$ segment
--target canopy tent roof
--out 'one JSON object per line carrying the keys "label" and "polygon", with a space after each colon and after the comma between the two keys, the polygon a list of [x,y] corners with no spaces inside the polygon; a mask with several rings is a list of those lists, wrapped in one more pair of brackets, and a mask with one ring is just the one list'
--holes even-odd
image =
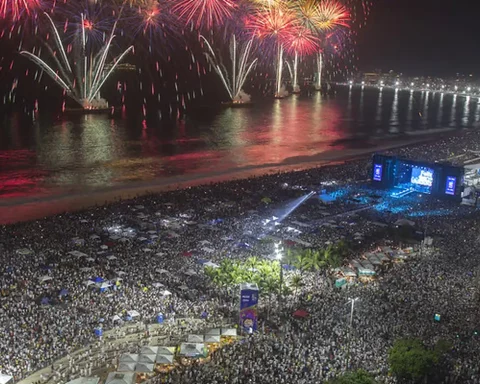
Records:
{"label": "canopy tent roof", "polygon": [[158,364],[173,364],[174,355],[157,355],[156,362]]}
{"label": "canopy tent roof", "polygon": [[220,335],[206,335],[205,338],[205,342],[208,343],[220,343],[220,339],[221,339]]}
{"label": "canopy tent roof", "polygon": [[135,372],[146,373],[153,372],[154,368],[154,364],[144,363],[137,363],[136,367],[135,368]]}
{"label": "canopy tent roof", "polygon": [[154,364],[156,359],[157,354],[143,354],[139,356],[139,358],[138,362],[141,363]]}
{"label": "canopy tent roof", "polygon": [[154,355],[158,354],[159,347],[153,346],[144,346],[143,348],[142,346],[141,353],[143,355]]}
{"label": "canopy tent roof", "polygon": [[133,384],[135,381],[136,375],[135,373],[125,372],[111,372],[108,376],[105,382],[105,384]]}
{"label": "canopy tent roof", "polygon": [[296,310],[293,314],[294,317],[303,318],[305,318],[309,316],[309,313],[307,311],[300,309],[298,310]]}
{"label": "canopy tent roof", "polygon": [[13,382],[13,377],[5,374],[0,373],[0,384],[6,384],[12,382]]}
{"label": "canopy tent roof", "polygon": [[67,384],[99,384],[97,383],[101,380],[100,379],[99,377],[81,377],[79,378],[78,378],[68,382]]}
{"label": "canopy tent roof", "polygon": [[222,336],[237,336],[237,329],[233,328],[226,328],[222,329]]}
{"label": "canopy tent roof", "polygon": [[189,343],[203,343],[204,341],[204,336],[202,335],[194,334],[190,334],[189,336],[188,334],[187,341]]}
{"label": "canopy tent roof", "polygon": [[124,354],[120,356],[119,362],[122,363],[129,363],[133,362],[136,363],[139,359],[139,355],[137,354]]}
{"label": "canopy tent roof", "polygon": [[135,370],[136,363],[134,362],[129,363],[123,362],[124,363],[120,363],[117,370],[120,372],[134,372]]}
{"label": "canopy tent roof", "polygon": [[180,346],[180,353],[178,353],[182,356],[195,357],[203,356],[204,352],[205,344],[201,343],[182,343]]}
{"label": "canopy tent roof", "polygon": [[158,352],[156,352],[160,355],[174,355],[175,351],[175,347],[159,346],[158,348]]}
{"label": "canopy tent roof", "polygon": [[140,313],[138,311],[134,310],[129,310],[131,311],[127,311],[127,315],[133,318],[134,317],[139,317],[140,315]]}
{"label": "canopy tent roof", "polygon": [[221,335],[221,329],[219,328],[213,328],[215,329],[210,329],[205,332],[205,335],[212,336],[217,336]]}

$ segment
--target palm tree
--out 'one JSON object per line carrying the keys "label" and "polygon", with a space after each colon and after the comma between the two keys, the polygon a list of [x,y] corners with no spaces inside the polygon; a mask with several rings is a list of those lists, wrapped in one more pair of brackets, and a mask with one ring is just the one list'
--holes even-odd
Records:
{"label": "palm tree", "polygon": [[296,301],[298,289],[302,287],[304,285],[303,282],[302,276],[298,274],[295,274],[292,278],[290,284],[291,287],[294,288],[294,300]]}
{"label": "palm tree", "polygon": [[306,252],[307,264],[308,268],[317,272],[322,269],[325,268],[326,263],[325,260],[325,256],[324,252],[321,252],[317,250],[307,249]]}

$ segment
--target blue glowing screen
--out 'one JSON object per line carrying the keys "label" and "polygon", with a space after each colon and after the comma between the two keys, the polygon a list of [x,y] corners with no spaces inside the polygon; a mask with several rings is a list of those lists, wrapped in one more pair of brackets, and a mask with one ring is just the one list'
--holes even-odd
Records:
{"label": "blue glowing screen", "polygon": [[448,176],[446,180],[445,194],[452,195],[456,194],[455,193],[456,181],[456,177]]}
{"label": "blue glowing screen", "polygon": [[382,165],[376,164],[374,164],[373,180],[376,181],[381,181],[382,179]]}
{"label": "blue glowing screen", "polygon": [[414,166],[412,169],[411,183],[414,184],[420,185],[422,186],[431,187],[433,183],[433,175],[434,171],[431,169],[422,167],[418,167]]}

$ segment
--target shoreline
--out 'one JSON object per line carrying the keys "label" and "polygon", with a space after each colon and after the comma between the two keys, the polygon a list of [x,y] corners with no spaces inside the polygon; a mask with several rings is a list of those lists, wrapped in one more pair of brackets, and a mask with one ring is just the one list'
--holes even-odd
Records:
{"label": "shoreline", "polygon": [[286,159],[280,163],[242,167],[219,172],[212,172],[192,175],[186,174],[164,178],[152,181],[126,184],[83,192],[79,191],[69,191],[59,194],[25,198],[0,200],[0,225],[6,225],[35,220],[68,212],[74,212],[84,210],[95,206],[99,206],[146,195],[182,189],[195,186],[229,181],[284,172],[304,171],[309,169],[342,163],[366,157],[376,152],[394,149],[414,145],[419,145],[440,139],[444,135],[439,135],[435,137],[413,138],[392,142],[373,145],[366,148],[339,150],[333,149],[317,154]]}

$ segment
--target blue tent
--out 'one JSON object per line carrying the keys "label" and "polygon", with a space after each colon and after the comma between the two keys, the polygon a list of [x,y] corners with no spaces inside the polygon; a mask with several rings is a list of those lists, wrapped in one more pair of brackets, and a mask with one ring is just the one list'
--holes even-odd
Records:
{"label": "blue tent", "polygon": [[203,311],[201,315],[202,320],[203,319],[206,319],[208,316],[208,312],[204,311]]}
{"label": "blue tent", "polygon": [[296,270],[296,267],[292,266],[293,265],[283,264],[282,267],[284,270],[291,271]]}
{"label": "blue tent", "polygon": [[202,259],[198,259],[197,261],[198,263],[203,265],[204,264],[208,262],[210,260]]}
{"label": "blue tent", "polygon": [[132,321],[132,317],[128,315],[126,317],[126,321]]}
{"label": "blue tent", "polygon": [[100,277],[96,276],[98,277],[96,277],[92,280],[96,283],[100,283],[104,281],[104,279]]}
{"label": "blue tent", "polygon": [[157,323],[161,324],[162,323],[164,322],[164,318],[162,313],[158,313],[156,319]]}
{"label": "blue tent", "polygon": [[62,289],[59,294],[59,296],[67,296],[69,293],[67,289]]}
{"label": "blue tent", "polygon": [[9,273],[13,272],[13,268],[11,266],[7,266],[9,267],[6,267],[6,272]]}
{"label": "blue tent", "polygon": [[96,328],[95,327],[94,332],[97,337],[101,337],[103,334],[103,332],[102,328]]}
{"label": "blue tent", "polygon": [[46,297],[44,297],[43,299],[42,297],[41,304],[44,305],[48,305],[50,302],[50,298]]}

